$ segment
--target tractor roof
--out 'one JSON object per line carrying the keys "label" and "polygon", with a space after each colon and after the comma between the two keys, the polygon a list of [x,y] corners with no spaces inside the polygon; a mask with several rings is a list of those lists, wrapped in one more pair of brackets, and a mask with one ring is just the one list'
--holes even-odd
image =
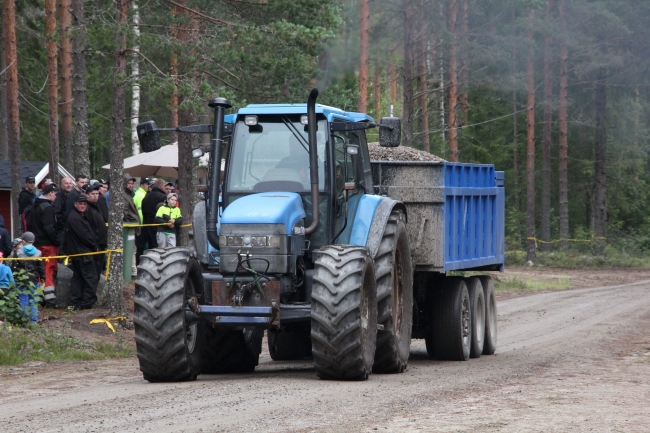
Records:
{"label": "tractor roof", "polygon": [[[226,122],[231,123],[235,123],[237,116],[246,115],[285,114],[307,114],[307,104],[303,103],[295,104],[251,104],[242,108],[235,114],[226,116]],[[315,109],[317,114],[323,114],[330,123],[335,119],[340,119],[352,122],[361,122],[365,121],[374,122],[373,118],[364,113],[346,112],[337,108],[319,104],[316,104]]]}

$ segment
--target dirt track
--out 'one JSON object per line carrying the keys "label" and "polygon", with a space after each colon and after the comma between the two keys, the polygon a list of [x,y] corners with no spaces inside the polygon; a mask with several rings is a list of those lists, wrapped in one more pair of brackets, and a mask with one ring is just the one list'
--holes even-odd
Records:
{"label": "dirt track", "polygon": [[0,369],[0,431],[9,432],[154,431],[158,433],[182,431],[305,431],[343,432],[464,431],[510,432],[529,431],[607,431],[650,432],[650,280],[620,286],[545,293],[502,300],[499,304],[499,337],[497,354],[466,362],[440,362],[427,359],[423,341],[414,340],[408,370],[402,375],[374,375],[366,382],[334,382],[318,380],[310,363],[272,362],[265,352],[256,371],[251,375],[203,376],[191,383],[149,384],[141,379],[136,359],[51,365],[29,365]]}

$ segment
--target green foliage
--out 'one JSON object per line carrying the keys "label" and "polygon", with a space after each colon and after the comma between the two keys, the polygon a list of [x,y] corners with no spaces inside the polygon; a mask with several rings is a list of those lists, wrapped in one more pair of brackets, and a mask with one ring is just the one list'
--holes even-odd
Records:
{"label": "green foliage", "polygon": [[[37,308],[43,297],[43,289],[39,286],[37,287],[31,280],[30,276],[25,270],[19,269],[13,272],[14,281],[7,290],[0,289],[0,320],[15,325],[25,325],[29,323],[30,319],[28,313],[33,307]],[[30,299],[25,309],[20,304],[19,295],[29,295]]]}
{"label": "green foliage", "polygon": [[15,365],[30,361],[58,362],[69,361],[103,359],[118,357],[129,357],[134,355],[134,349],[121,340],[115,343],[90,343],[53,331],[36,326],[20,327],[14,327],[10,325],[1,325],[0,330],[0,365]]}

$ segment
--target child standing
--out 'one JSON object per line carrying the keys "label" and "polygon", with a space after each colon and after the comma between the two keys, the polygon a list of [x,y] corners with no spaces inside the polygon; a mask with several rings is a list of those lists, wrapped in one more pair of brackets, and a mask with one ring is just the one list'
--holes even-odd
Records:
{"label": "child standing", "polygon": [[183,220],[180,209],[177,205],[178,197],[175,193],[168,194],[164,205],[158,208],[155,218],[155,222],[164,225],[158,226],[156,238],[159,248],[176,247],[176,234],[177,228],[181,225]]}
{"label": "child standing", "polygon": [[[35,298],[35,295],[38,290],[40,285],[45,281],[45,268],[42,260],[33,260],[42,257],[42,253],[33,244],[35,237],[33,233],[28,231],[22,234],[22,247],[18,248],[15,253],[17,258],[23,258],[31,260],[17,260],[13,261],[12,268],[14,272],[18,270],[24,270],[28,277],[24,284],[20,288],[22,293],[18,294],[26,314],[32,321],[36,321],[38,317],[38,303]],[[54,305],[55,297],[54,293],[46,295],[45,302],[49,305]]]}
{"label": "child standing", "polygon": [[0,252],[0,289],[6,294],[8,293],[11,286],[15,283],[12,271],[10,267],[4,264],[3,258],[3,254],[4,253]]}

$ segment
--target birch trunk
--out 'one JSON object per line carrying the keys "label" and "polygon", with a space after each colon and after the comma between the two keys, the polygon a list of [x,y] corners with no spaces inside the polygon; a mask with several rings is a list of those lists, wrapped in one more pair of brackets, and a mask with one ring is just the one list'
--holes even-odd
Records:
{"label": "birch trunk", "polygon": [[[139,122],[140,98],[139,69],[139,59],[138,55],[134,53],[131,62],[132,103],[131,108],[131,136],[132,154],[136,155],[140,153],[140,146],[137,134],[137,126]],[[137,45],[140,34],[139,27],[139,11],[137,2],[133,1],[132,5],[133,9],[133,32],[136,45],[132,48],[135,52],[139,51],[139,45]]]}
{"label": "birch trunk", "polygon": [[448,107],[449,113],[448,118],[449,140],[449,160],[453,162],[458,162],[458,126],[456,109],[457,107],[457,95],[458,87],[457,66],[456,31],[456,27],[458,11],[458,5],[457,0],[449,0],[447,22],[447,26],[451,39],[449,46],[449,80]]}

